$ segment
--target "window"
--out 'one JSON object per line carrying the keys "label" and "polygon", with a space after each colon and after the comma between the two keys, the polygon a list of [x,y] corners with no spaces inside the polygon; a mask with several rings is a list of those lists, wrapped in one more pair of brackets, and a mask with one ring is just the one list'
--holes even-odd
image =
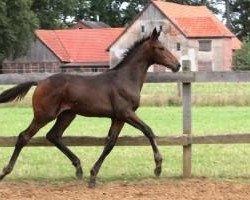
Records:
{"label": "window", "polygon": [[204,61],[198,60],[198,71],[213,71],[212,65],[212,61]]}
{"label": "window", "polygon": [[211,40],[200,40],[199,43],[199,51],[208,51],[206,52],[211,51],[211,42],[212,44]]}
{"label": "window", "polygon": [[178,43],[176,45],[176,50],[179,51],[181,50],[181,45],[182,44]]}
{"label": "window", "polygon": [[159,28],[160,28],[160,32],[161,31],[163,30],[163,26],[161,24]]}
{"label": "window", "polygon": [[45,71],[45,66],[43,65],[41,65],[39,69],[40,74],[41,73],[44,73]]}
{"label": "window", "polygon": [[145,26],[143,24],[141,27],[141,32],[143,32],[144,34],[145,30]]}
{"label": "window", "polygon": [[91,70],[91,72],[98,72],[98,68],[96,67],[92,67]]}
{"label": "window", "polygon": [[23,66],[20,66],[17,70],[18,73],[24,73],[24,69]]}

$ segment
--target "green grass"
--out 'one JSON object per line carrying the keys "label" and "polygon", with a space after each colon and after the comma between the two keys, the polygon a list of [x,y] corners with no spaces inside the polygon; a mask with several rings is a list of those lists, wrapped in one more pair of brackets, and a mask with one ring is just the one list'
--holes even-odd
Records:
{"label": "green grass", "polygon": [[[197,177],[204,177],[247,180],[250,176],[250,145],[193,145],[193,155],[192,159],[193,171],[193,175]],[[23,150],[12,174],[7,177],[7,179],[16,180],[22,179],[55,181],[74,180],[74,169],[66,157],[54,147],[28,147]],[[132,180],[137,180],[154,177],[153,174],[154,164],[151,147],[115,147],[112,152],[105,161],[99,173],[99,180],[104,181],[108,181],[117,180],[121,181]],[[210,134],[237,133],[245,133],[250,132],[250,107],[193,107],[193,134],[200,135]],[[156,135],[180,135],[182,132],[182,109],[179,107],[142,107],[137,112],[140,117],[152,127]],[[9,136],[18,135],[19,132],[26,128],[32,118],[32,109],[27,107],[2,107],[0,110],[0,136]],[[66,131],[65,135],[81,135],[106,136],[110,124],[110,120],[104,119],[78,117]],[[162,178],[177,178],[182,176],[182,147],[165,147],[161,146],[160,149],[164,158]],[[96,160],[102,151],[102,147],[70,147],[81,160],[85,173],[85,177],[89,177],[89,170]],[[0,168],[4,167],[11,155],[13,148],[0,148]],[[126,126],[120,135],[140,135],[142,134],[130,126]],[[37,135],[42,137],[50,128],[52,123],[40,131]]]}

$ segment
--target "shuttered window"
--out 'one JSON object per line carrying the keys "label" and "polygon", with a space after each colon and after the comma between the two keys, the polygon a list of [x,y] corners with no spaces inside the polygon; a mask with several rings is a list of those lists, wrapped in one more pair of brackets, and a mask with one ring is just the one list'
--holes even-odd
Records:
{"label": "shuttered window", "polygon": [[211,51],[211,47],[212,41],[210,40],[199,40],[199,51],[207,51],[205,52]]}
{"label": "shuttered window", "polygon": [[143,32],[144,34],[145,30],[145,26],[143,24],[141,27],[141,32]]}
{"label": "shuttered window", "polygon": [[212,61],[200,61],[199,59],[198,64],[198,71],[212,71],[213,70],[212,67]]}
{"label": "shuttered window", "polygon": [[176,50],[179,51],[181,50],[181,45],[182,44],[178,43],[176,45]]}

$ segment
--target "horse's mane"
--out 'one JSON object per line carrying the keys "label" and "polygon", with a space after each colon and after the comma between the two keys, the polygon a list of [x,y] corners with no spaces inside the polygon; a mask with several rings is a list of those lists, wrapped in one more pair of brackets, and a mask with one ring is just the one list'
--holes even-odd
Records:
{"label": "horse's mane", "polygon": [[145,37],[137,41],[123,53],[122,59],[116,66],[109,70],[115,70],[120,68],[124,65],[123,64],[127,62],[131,55],[133,55],[134,52],[137,48],[139,46],[144,42],[149,39],[149,37]]}

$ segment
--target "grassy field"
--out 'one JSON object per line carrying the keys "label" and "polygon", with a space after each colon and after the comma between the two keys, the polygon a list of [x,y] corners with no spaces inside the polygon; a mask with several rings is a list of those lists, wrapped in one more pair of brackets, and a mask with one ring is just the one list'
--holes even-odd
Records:
{"label": "grassy field", "polygon": [[[236,106],[250,106],[250,83],[192,83],[192,101],[193,105],[200,106],[229,106],[227,105]],[[177,84],[175,83],[158,83],[156,84],[152,83],[148,83],[144,85],[142,92],[142,105],[147,106],[152,106],[181,105],[181,99],[178,95]]]}
{"label": "grassy field", "polygon": [[[193,166],[193,175],[196,177],[207,177],[249,181],[250,175],[250,146],[242,144],[240,145],[194,145],[192,162]],[[6,179],[13,179],[17,180],[22,179],[36,180],[59,181],[70,180],[74,179],[74,169],[68,159],[54,147],[30,147],[24,149],[12,174]],[[149,147],[115,147],[113,151],[104,163],[99,174],[99,180],[103,181],[120,180],[118,181],[137,180],[154,177],[153,174],[154,165],[151,148]],[[245,133],[250,132],[250,107],[193,107],[193,133],[198,135],[221,133]],[[157,135],[177,135],[181,134],[182,126],[182,111],[180,107],[143,107],[138,110],[138,114],[143,120],[149,124]],[[28,107],[2,107],[0,110],[0,136],[6,136],[17,135],[22,130],[27,127],[32,117],[32,109]],[[106,136],[111,121],[103,119],[78,117],[67,130],[65,135],[81,135]],[[160,147],[164,160],[162,178],[179,178],[182,174],[182,147]],[[85,177],[89,177],[89,170],[96,160],[102,151],[102,147],[73,147],[72,150],[78,155],[82,162],[83,168],[86,173]],[[0,148],[0,168],[4,167],[8,160],[14,148]],[[133,128],[126,126],[120,135],[142,135]],[[37,136],[43,136],[48,131],[52,124],[49,124],[38,133]]]}

